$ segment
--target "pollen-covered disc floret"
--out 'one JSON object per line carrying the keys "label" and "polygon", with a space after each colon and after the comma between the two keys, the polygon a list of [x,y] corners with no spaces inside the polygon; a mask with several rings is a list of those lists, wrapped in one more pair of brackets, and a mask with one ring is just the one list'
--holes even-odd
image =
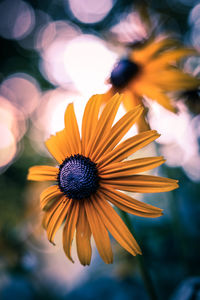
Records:
{"label": "pollen-covered disc floret", "polygon": [[60,190],[70,198],[74,199],[79,200],[90,197],[92,193],[96,192],[98,188],[99,179],[96,164],[87,157],[78,154],[78,155],[71,156],[64,161],[60,166],[60,170],[58,176],[58,181]]}

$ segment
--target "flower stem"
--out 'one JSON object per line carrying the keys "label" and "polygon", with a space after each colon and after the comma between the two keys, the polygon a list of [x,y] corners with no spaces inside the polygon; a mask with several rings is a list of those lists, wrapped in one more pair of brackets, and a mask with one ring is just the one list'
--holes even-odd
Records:
{"label": "flower stem", "polygon": [[[151,278],[149,272],[146,267],[143,256],[137,255],[136,257],[140,270],[142,278],[150,299],[152,300],[156,300],[157,298],[156,292]],[[135,236],[135,235],[131,221],[130,217],[129,216],[126,212],[120,210],[120,213],[131,233]]]}

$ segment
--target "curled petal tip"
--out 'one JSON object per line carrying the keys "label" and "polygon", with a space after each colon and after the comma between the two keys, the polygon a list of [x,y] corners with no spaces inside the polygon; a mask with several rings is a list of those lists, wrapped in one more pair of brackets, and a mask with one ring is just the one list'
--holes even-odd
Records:
{"label": "curled petal tip", "polygon": [[53,240],[49,240],[50,243],[54,246],[56,246],[55,242]]}
{"label": "curled petal tip", "polygon": [[142,255],[142,252],[140,248],[135,255],[135,256],[138,255]]}
{"label": "curled petal tip", "polygon": [[86,267],[90,265],[90,263],[84,263],[86,264],[81,263],[82,266]]}

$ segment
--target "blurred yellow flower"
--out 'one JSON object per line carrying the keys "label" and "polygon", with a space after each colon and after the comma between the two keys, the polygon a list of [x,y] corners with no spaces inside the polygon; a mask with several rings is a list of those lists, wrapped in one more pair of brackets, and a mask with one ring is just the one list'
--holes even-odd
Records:
{"label": "blurred yellow flower", "polygon": [[[197,52],[193,49],[185,48],[181,47],[177,41],[166,37],[159,39],[150,39],[145,43],[139,45],[131,50],[127,58],[122,59],[116,64],[111,73],[110,82],[112,85],[111,89],[104,95],[104,102],[117,92],[122,92],[126,94],[124,101],[124,105],[128,112],[130,110],[135,106],[143,103],[141,99],[145,96],[156,101],[165,108],[173,112],[177,111],[171,102],[167,94],[169,92],[175,92],[183,90],[192,90],[199,86],[200,80],[184,72],[177,68],[177,63],[183,58],[190,55],[197,55]],[[145,121],[145,113],[138,121],[139,131],[147,130],[149,127]]]}
{"label": "blurred yellow flower", "polygon": [[28,179],[38,181],[55,181],[55,184],[42,191],[40,198],[41,208],[45,211],[43,222],[49,241],[53,243],[56,232],[63,222],[65,223],[63,231],[63,246],[67,257],[73,262],[71,255],[71,245],[76,229],[76,239],[77,251],[80,262],[84,265],[89,265],[91,260],[91,235],[92,233],[99,253],[105,263],[112,263],[113,257],[108,230],[112,235],[131,255],[141,254],[140,248],[125,224],[118,215],[109,202],[115,205],[120,209],[133,214],[144,217],[157,217],[162,215],[162,209],[140,202],[118,190],[140,193],[163,192],[172,190],[178,187],[176,180],[147,175],[139,175],[137,174],[161,165],[164,161],[163,157],[153,157],[124,161],[127,157],[159,137],[158,133],[153,130],[141,133],[128,139],[123,142],[119,143],[122,138],[140,116],[143,110],[141,106],[137,106],[126,114],[112,127],[113,122],[123,97],[116,94],[108,102],[99,117],[99,112],[102,101],[102,95],[95,95],[88,102],[85,109],[82,122],[82,138],[80,135],[74,110],[73,104],[69,104],[65,113],[65,128],[47,140],[46,145],[49,151],[58,163],[60,167],[46,166],[34,166],[29,169]]}

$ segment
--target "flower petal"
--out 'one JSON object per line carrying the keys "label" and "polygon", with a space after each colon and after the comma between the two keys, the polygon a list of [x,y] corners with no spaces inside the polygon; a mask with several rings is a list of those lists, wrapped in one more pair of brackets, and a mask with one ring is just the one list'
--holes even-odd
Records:
{"label": "flower petal", "polygon": [[107,153],[111,150],[119,143],[122,138],[128,131],[138,119],[141,115],[143,111],[143,109],[141,105],[139,105],[124,115],[111,129],[108,133],[108,135],[104,137],[96,148],[92,155],[93,159],[97,160],[103,153],[104,155]]}
{"label": "flower petal", "polygon": [[153,83],[149,82],[149,78],[144,77],[146,78],[145,79],[140,81],[137,81],[137,83],[135,83],[133,88],[136,93],[140,95],[146,96],[156,101],[162,106],[170,111],[175,112],[176,112],[176,110],[171,103],[171,102],[167,95],[166,96],[160,88],[158,83],[158,85],[157,85]]}
{"label": "flower petal", "polygon": [[86,147],[88,144],[91,136],[93,136],[94,132],[95,129],[97,124],[100,106],[102,103],[102,99],[101,95],[93,95],[89,100],[85,108],[83,117],[82,122],[82,153],[84,156]]}
{"label": "flower petal", "polygon": [[162,209],[153,206],[149,204],[144,203],[133,198],[110,187],[104,186],[102,187],[101,187],[100,191],[106,199],[119,208],[127,212],[138,216],[145,217],[158,217],[162,215]]}
{"label": "flower petal", "polygon": [[93,155],[94,149],[96,149],[104,136],[107,135],[110,130],[117,112],[123,96],[118,94],[114,95],[111,99],[106,105],[98,121],[96,128],[91,137],[85,154],[88,156],[92,159],[93,159]]}
{"label": "flower petal", "polygon": [[91,195],[91,201],[89,200],[84,202],[86,212],[88,221],[95,241],[98,251],[101,257],[105,263],[109,264],[113,262],[113,258],[112,249],[111,247],[109,235],[98,213],[98,210],[94,207],[94,203],[92,203],[96,201],[94,199]]}
{"label": "flower petal", "polygon": [[67,157],[71,155],[72,150],[71,149],[70,140],[67,135],[66,128],[64,128],[64,129],[56,133],[56,137],[58,140],[59,144],[59,148],[62,153],[62,156],[63,160]]}
{"label": "flower petal", "polygon": [[95,208],[98,212],[103,222],[109,231],[117,241],[120,245],[133,255],[135,256],[137,254],[141,254],[141,251],[139,246],[129,230],[122,220],[108,202],[103,198],[96,195],[95,198],[96,201],[93,201]]}
{"label": "flower petal", "polygon": [[[128,84],[126,91],[125,89],[125,93],[123,90],[124,95],[125,95],[123,99],[123,104],[127,112],[131,110],[136,106],[140,104],[143,108],[144,109],[141,115],[138,119],[136,123],[136,125],[138,128],[138,132],[141,132],[150,130],[150,127],[145,117],[146,115],[146,109],[144,106],[140,96],[136,95],[136,93],[130,89]],[[131,81],[130,84],[131,86]],[[135,82],[135,79],[134,80]]]}
{"label": "flower petal", "polygon": [[79,215],[76,227],[76,236],[77,252],[79,259],[82,265],[89,265],[91,260],[92,251],[91,244],[90,239],[91,241],[91,232],[89,224],[87,218],[84,206],[82,205],[80,205],[79,210]]}
{"label": "flower petal", "polygon": [[159,51],[176,46],[177,44],[178,46],[178,42],[172,39],[167,38],[163,38],[165,39],[154,41],[156,40],[152,40],[140,49],[136,50],[133,50],[130,56],[131,59],[135,62],[141,63],[144,64],[146,63],[154,57]]}
{"label": "flower petal", "polygon": [[74,109],[73,103],[70,103],[67,107],[66,111],[65,112],[65,133],[69,143],[70,143],[71,147],[71,155],[81,153],[81,143],[79,130],[75,114]]}
{"label": "flower petal", "polygon": [[[51,135],[49,139],[46,140],[45,144],[47,148],[50,153],[56,160],[60,165],[65,159],[67,155],[65,156],[63,152],[63,145],[60,138],[60,134],[64,133],[63,132],[63,131],[56,135]],[[64,138],[63,139],[64,141]]]}
{"label": "flower petal", "polygon": [[127,88],[124,92],[123,90],[124,97],[123,98],[123,104],[127,112],[128,111],[129,111],[136,107],[138,105],[142,105],[142,101],[140,97],[139,97]]}
{"label": "flower petal", "polygon": [[54,185],[49,187],[44,190],[43,191],[40,195],[40,206],[42,210],[47,210],[50,205],[55,201],[56,201],[58,197],[62,196],[63,194],[60,190],[58,185]]}
{"label": "flower petal", "polygon": [[116,178],[113,178],[101,180],[101,184],[106,184],[111,187],[126,191],[138,193],[154,193],[170,191],[174,189],[178,188],[177,180],[156,176],[144,175],[134,175],[132,176],[124,176]]}
{"label": "flower petal", "polygon": [[200,79],[196,78],[177,69],[173,68],[169,68],[169,69],[158,72],[158,71],[154,73],[153,72],[149,73],[151,74],[145,75],[146,80],[147,80],[158,86],[162,89],[166,91],[175,91],[191,89],[197,88],[200,84]]}
{"label": "flower petal", "polygon": [[151,71],[158,70],[163,69],[161,68],[165,67],[173,62],[176,62],[183,58],[183,57],[193,55],[198,55],[198,53],[196,50],[187,48],[180,48],[176,49],[175,49],[168,51],[164,52],[166,53],[160,53],[162,54],[147,64],[145,66],[145,70]]}
{"label": "flower petal", "polygon": [[54,238],[57,231],[62,224],[66,216],[72,201],[71,199],[67,199],[66,196],[64,196],[62,197],[63,201],[61,203],[54,212],[47,226],[47,236],[50,242],[54,244]]}
{"label": "flower petal", "polygon": [[149,170],[159,166],[165,162],[165,160],[162,156],[160,157],[152,157],[142,158],[131,160],[130,160],[123,162],[119,162],[110,164],[104,167],[99,174],[103,179],[106,178],[112,177],[113,178],[123,176],[127,176],[135,174]]}
{"label": "flower petal", "polygon": [[66,255],[72,262],[74,262],[71,256],[71,247],[73,239],[76,226],[78,218],[79,210],[79,205],[78,201],[73,201],[72,205],[71,205],[66,218],[65,225],[63,231],[63,248]]}
{"label": "flower petal", "polygon": [[28,180],[39,181],[56,181],[59,169],[55,167],[51,166],[42,165],[40,166],[34,166],[29,168],[29,172],[27,178]]}
{"label": "flower petal", "polygon": [[57,209],[62,203],[63,201],[65,204],[66,200],[66,196],[61,196],[61,197],[56,200],[58,201],[53,202],[49,209],[47,211],[46,210],[44,214],[42,223],[44,228],[47,229],[49,223],[54,213]]}
{"label": "flower petal", "polygon": [[160,135],[155,130],[151,130],[149,131],[143,132],[128,139],[117,146],[111,151],[102,156],[97,163],[98,163],[98,167],[99,171],[105,166],[113,162],[119,162],[123,160],[133,153],[147,145],[151,142],[158,138]]}
{"label": "flower petal", "polygon": [[101,95],[101,100],[102,104],[106,104],[116,93],[116,89],[111,86],[111,87],[106,93],[102,94]]}

